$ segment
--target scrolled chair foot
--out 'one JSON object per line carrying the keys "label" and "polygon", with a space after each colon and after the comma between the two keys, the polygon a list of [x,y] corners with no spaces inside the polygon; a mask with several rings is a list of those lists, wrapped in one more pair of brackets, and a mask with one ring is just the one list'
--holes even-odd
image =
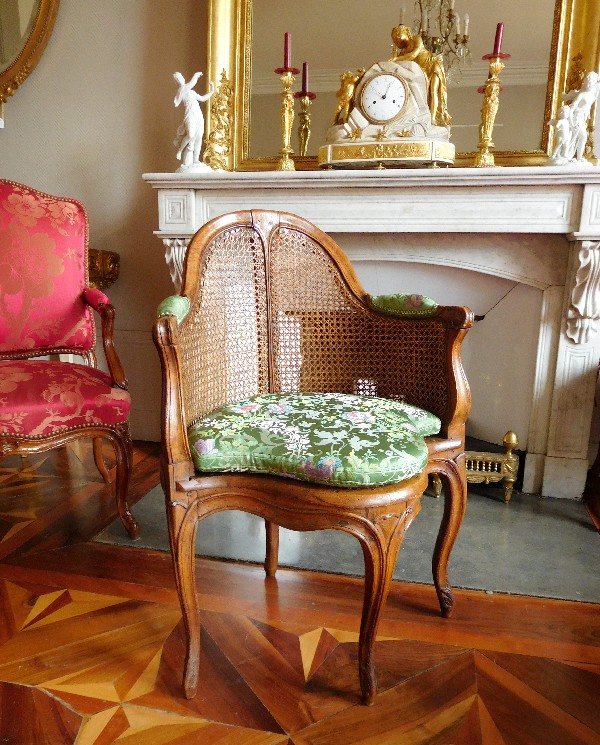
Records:
{"label": "scrolled chair foot", "polygon": [[448,584],[445,587],[437,588],[437,594],[442,617],[449,618],[452,614],[454,607],[454,599],[452,593],[452,589]]}
{"label": "scrolled chair foot", "polygon": [[138,523],[134,517],[131,512],[127,511],[122,517],[122,521],[125,528],[131,540],[139,540],[140,536],[140,531]]}

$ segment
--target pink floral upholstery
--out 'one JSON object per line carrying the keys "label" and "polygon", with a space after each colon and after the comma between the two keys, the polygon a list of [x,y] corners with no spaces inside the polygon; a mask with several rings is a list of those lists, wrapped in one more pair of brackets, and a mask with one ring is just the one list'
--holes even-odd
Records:
{"label": "pink floral upholstery", "polygon": [[[112,478],[104,461],[103,442],[110,441],[115,455],[115,492],[117,509],[125,528],[133,540],[139,536],[139,529],[128,503],[128,488],[132,465],[132,445],[128,418],[131,406],[126,375],[115,347],[113,338],[115,310],[104,292],[88,287],[88,219],[83,205],[76,200],[52,196],[0,178],[0,456],[27,455],[63,446],[82,438],[92,438],[94,461],[105,481],[110,484]],[[104,357],[108,374],[97,368],[93,311],[100,316]],[[73,354],[86,364],[57,360],[60,354]]]}
{"label": "pink floral upholstery", "polygon": [[55,349],[90,350],[95,343],[92,313],[82,297],[87,277],[87,217],[83,205],[75,200],[57,198],[9,181],[0,180],[0,352],[32,352],[38,349]]}
{"label": "pink floral upholstery", "polygon": [[112,387],[110,376],[100,370],[83,365],[43,360],[0,360],[0,436],[35,437],[83,426],[104,425],[112,426],[127,421],[130,408],[130,394],[124,390]]}

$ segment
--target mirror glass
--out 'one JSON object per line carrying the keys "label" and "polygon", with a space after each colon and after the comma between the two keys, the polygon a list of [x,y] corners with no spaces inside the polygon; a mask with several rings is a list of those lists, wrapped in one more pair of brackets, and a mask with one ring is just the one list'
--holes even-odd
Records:
{"label": "mirror glass", "polygon": [[[342,71],[367,67],[392,55],[391,28],[399,23],[404,5],[404,23],[412,26],[414,18],[413,0],[359,2],[355,0],[306,0],[302,3],[282,5],[278,0],[254,0],[252,4],[252,30],[249,135],[249,158],[275,157],[281,147],[281,83],[274,69],[283,65],[284,32],[291,32],[291,66],[301,69],[303,61],[308,63],[308,88],[318,96],[311,105],[311,135],[306,154],[313,157],[325,142],[326,131],[333,118]],[[497,22],[504,22],[502,51],[511,54],[501,75],[502,90],[493,133],[496,151],[526,151],[540,149],[544,118],[555,5],[555,0],[497,0],[492,4],[474,0],[456,0],[455,7],[464,29],[464,14],[469,13],[469,46],[472,64],[465,66],[448,81],[448,107],[452,118],[452,140],[458,152],[476,151],[482,96],[477,90],[487,80],[488,66],[481,56],[492,51]],[[299,106],[297,104],[291,146],[298,152],[297,126]],[[294,92],[300,90],[302,77],[298,74],[293,87]]]}
{"label": "mirror glass", "polygon": [[40,0],[1,0],[0,5],[0,70],[5,70],[16,60],[24,46],[30,34],[38,12]]}

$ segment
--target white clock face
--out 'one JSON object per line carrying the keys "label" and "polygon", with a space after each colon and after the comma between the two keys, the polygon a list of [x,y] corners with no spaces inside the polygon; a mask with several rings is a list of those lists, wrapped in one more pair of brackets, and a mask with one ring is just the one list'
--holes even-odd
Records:
{"label": "white clock face", "polygon": [[395,75],[382,73],[367,81],[363,87],[361,95],[361,103],[364,114],[372,121],[376,123],[386,123],[399,115],[406,102],[407,92],[404,82]]}

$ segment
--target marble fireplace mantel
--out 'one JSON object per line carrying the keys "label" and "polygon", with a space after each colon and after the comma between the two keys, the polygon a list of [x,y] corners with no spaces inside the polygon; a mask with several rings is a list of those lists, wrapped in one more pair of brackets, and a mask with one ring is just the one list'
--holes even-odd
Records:
{"label": "marble fireplace mantel", "polygon": [[[529,426],[524,490],[551,496],[580,498],[584,487],[588,464],[588,450],[600,341],[600,168],[568,166],[482,169],[470,168],[416,170],[204,173],[185,172],[145,174],[143,178],[158,190],[159,226],[155,234],[162,239],[173,282],[178,288],[186,249],[192,235],[211,218],[238,209],[277,209],[303,215],[329,234],[369,234],[372,238],[346,252],[351,260],[398,261],[450,266],[507,278],[541,289],[543,296],[537,348],[535,381]],[[376,234],[410,234],[413,240],[379,242]]]}

